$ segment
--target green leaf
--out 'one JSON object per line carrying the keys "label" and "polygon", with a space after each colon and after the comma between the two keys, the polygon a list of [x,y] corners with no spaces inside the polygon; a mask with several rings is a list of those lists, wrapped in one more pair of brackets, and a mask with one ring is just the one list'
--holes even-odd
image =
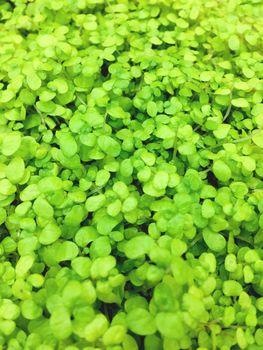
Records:
{"label": "green leaf", "polygon": [[79,256],[81,257],[77,257],[72,260],[71,265],[73,269],[77,274],[83,278],[88,278],[90,275],[91,260],[87,257],[83,257]]}
{"label": "green leaf", "polygon": [[153,101],[149,101],[147,105],[147,112],[149,116],[154,117],[157,115],[157,111],[158,112],[156,103]]}
{"label": "green leaf", "polygon": [[130,311],[127,316],[127,324],[129,329],[134,333],[140,335],[148,335],[153,334],[156,332],[156,328],[153,316],[146,310],[142,308],[137,308]]}
{"label": "green leaf", "polygon": [[5,171],[7,178],[14,184],[18,183],[23,179],[25,171],[25,165],[24,160],[20,157],[17,157],[13,158],[6,168]]}
{"label": "green leaf", "polygon": [[112,231],[114,227],[118,225],[119,221],[118,219],[111,217],[107,215],[106,215],[98,222],[97,227],[98,232],[103,235],[108,235]]}
{"label": "green leaf", "polygon": [[183,155],[189,156],[194,154],[195,152],[196,154],[196,148],[194,144],[190,142],[186,142],[182,144],[178,147],[178,151]]}
{"label": "green leaf", "polygon": [[88,198],[85,204],[85,206],[88,212],[94,212],[96,211],[103,206],[106,200],[105,195],[101,194],[94,196]]}
{"label": "green leaf", "polygon": [[238,36],[234,34],[230,36],[228,40],[228,45],[231,50],[235,51],[239,50],[240,46],[240,41]]}
{"label": "green leaf", "polygon": [[30,89],[34,91],[39,89],[40,88],[42,83],[41,84],[41,79],[39,78],[37,74],[32,72],[30,75],[27,75],[26,80],[28,85]]}
{"label": "green leaf", "polygon": [[129,115],[128,113],[123,110],[120,106],[112,105],[111,104],[107,110],[108,114],[114,119],[124,119],[128,117]]}
{"label": "green leaf", "polygon": [[206,218],[210,218],[214,216],[215,212],[215,207],[213,202],[209,199],[205,199],[203,203],[202,204],[202,216]]}
{"label": "green leaf", "polygon": [[94,260],[91,267],[91,277],[94,279],[100,278],[104,278],[108,277],[108,276],[111,271],[116,265],[116,260],[111,254],[110,256],[100,257]]}
{"label": "green leaf", "polygon": [[72,331],[72,326],[71,322],[70,315],[67,309],[63,308],[57,308],[52,314],[50,318],[50,328],[54,336],[58,339],[66,339],[71,335]]}
{"label": "green leaf", "polygon": [[76,242],[78,246],[82,247],[82,248],[89,244],[89,243],[93,241],[98,237],[98,233],[94,227],[90,226],[82,226],[77,232],[75,236],[75,242]]}
{"label": "green leaf", "polygon": [[120,153],[121,152],[121,148],[118,142],[111,137],[110,136],[102,135],[98,137],[98,144],[102,151],[109,155],[113,157],[117,157]]}
{"label": "green leaf", "polygon": [[206,82],[211,80],[213,76],[213,72],[207,71],[203,71],[205,72],[201,72],[200,76],[200,80]]}
{"label": "green leaf", "polygon": [[97,314],[93,320],[89,323],[86,326],[84,331],[85,337],[86,338],[88,342],[95,342],[96,340],[104,335],[108,327],[108,321],[106,317],[102,314]]}
{"label": "green leaf", "polygon": [[107,346],[117,344],[119,344],[123,342],[126,332],[125,326],[123,325],[113,325],[104,333],[103,338],[103,344]]}
{"label": "green leaf", "polygon": [[245,108],[249,107],[249,102],[244,98],[236,98],[231,100],[232,105],[236,107]]}
{"label": "green leaf", "polygon": [[38,182],[38,186],[39,190],[43,193],[50,192],[58,191],[58,190],[62,189],[63,183],[61,179],[61,178],[54,176],[49,176],[42,179]]}
{"label": "green leaf", "polygon": [[185,328],[181,314],[179,312],[175,313],[169,312],[161,312],[156,314],[156,323],[158,331],[160,332],[162,336],[173,339],[182,339],[185,335]]}
{"label": "green leaf", "polygon": [[154,176],[153,181],[153,185],[157,190],[161,190],[166,188],[168,184],[169,177],[167,172],[163,171],[158,171]]}
{"label": "green leaf", "polygon": [[77,152],[78,148],[78,146],[74,138],[71,133],[67,132],[60,132],[56,134],[58,138],[60,147],[62,151],[66,157],[70,157],[74,156]]}
{"label": "green leaf", "polygon": [[20,257],[18,261],[17,262],[15,270],[18,277],[24,277],[31,268],[33,265],[35,259],[33,255],[25,255],[21,257]]}
{"label": "green leaf", "polygon": [[105,121],[103,116],[94,108],[89,108],[83,116],[83,119],[87,122],[90,127],[97,128],[102,127]]}
{"label": "green leaf", "polygon": [[256,168],[256,164],[255,160],[251,157],[247,156],[243,156],[242,158],[241,156],[242,167],[246,169],[247,171],[251,172],[255,170]]}
{"label": "green leaf", "polygon": [[0,225],[1,225],[5,222],[7,215],[6,210],[4,208],[0,208]]}
{"label": "green leaf", "polygon": [[162,125],[157,129],[156,134],[156,136],[160,138],[165,139],[174,138],[175,136],[175,132],[170,128],[166,125]]}
{"label": "green leaf", "polygon": [[220,95],[224,96],[229,95],[231,94],[231,90],[227,88],[218,88],[215,92],[216,95]]}
{"label": "green leaf", "polygon": [[33,209],[36,214],[36,215],[40,216],[44,218],[49,218],[53,217],[54,212],[53,207],[49,204],[47,200],[43,198],[37,198],[34,203],[33,205]]}
{"label": "green leaf", "polygon": [[9,110],[4,113],[4,117],[8,120],[13,121],[18,121],[25,120],[26,115],[24,106],[19,109],[20,108],[13,108]]}
{"label": "green leaf", "polygon": [[37,103],[36,101],[36,106],[39,111],[43,112],[48,114],[54,112],[54,111],[56,108],[56,104],[52,101],[46,101],[48,102],[42,101],[38,101]]}
{"label": "green leaf", "polygon": [[16,186],[15,186],[7,179],[3,179],[1,180],[0,181],[0,194],[7,196],[15,193],[16,191]]}
{"label": "green leaf", "polygon": [[[77,245],[73,242],[69,241],[65,241],[59,245],[57,250],[56,253],[56,260],[59,262],[63,261],[70,260],[74,259],[78,254],[79,253],[79,249]],[[58,230],[56,229],[57,230],[56,233],[58,236]]]}
{"label": "green leaf", "polygon": [[48,47],[53,46],[56,44],[56,39],[53,35],[47,34],[43,34],[45,35],[39,35],[37,39],[37,42],[40,47],[44,48]]}
{"label": "green leaf", "polygon": [[149,252],[153,244],[153,239],[150,237],[146,235],[141,235],[143,236],[138,236],[131,239],[125,244],[124,250],[127,257],[131,259],[135,259],[144,255]]}
{"label": "green leaf", "polygon": [[164,195],[165,191],[166,190],[161,189],[160,191],[160,189],[156,189],[153,184],[151,180],[150,182],[147,182],[143,187],[143,192],[148,195],[154,197],[159,197]]}
{"label": "green leaf", "polygon": [[21,144],[21,136],[19,132],[13,132],[4,135],[2,146],[2,152],[5,156],[9,156],[15,153],[19,148]]}
{"label": "green leaf", "polygon": [[23,201],[29,201],[34,199],[38,197],[40,193],[40,192],[37,185],[35,184],[30,184],[21,191],[20,195],[20,199]]}
{"label": "green leaf", "polygon": [[245,77],[249,79],[253,77],[254,77],[255,73],[253,70],[248,67],[244,67],[243,66],[242,71]]}
{"label": "green leaf", "polygon": [[[39,242],[44,245],[48,245],[53,243],[54,242],[60,237],[61,233],[61,229],[54,223],[50,223],[45,226],[45,227],[40,233],[39,238]],[[36,210],[36,205],[35,208]]]}
{"label": "green leaf", "polygon": [[208,229],[204,229],[203,232],[203,236],[204,240],[207,245],[212,251],[219,252],[223,250],[226,246],[226,241],[224,237],[222,235],[215,232],[213,232]]}
{"label": "green leaf", "polygon": [[92,258],[97,257],[103,256],[107,256],[110,254],[111,250],[111,245],[108,236],[104,236],[96,239],[91,245],[90,250],[90,254]]}
{"label": "green leaf", "polygon": [[252,133],[255,133],[252,137],[253,142],[258,146],[261,148],[263,148],[263,130],[256,130]]}
{"label": "green leaf", "polygon": [[54,92],[47,89],[43,91],[42,91],[39,96],[39,99],[42,101],[46,102],[51,100],[57,95]]}
{"label": "green leaf", "polygon": [[67,81],[63,78],[58,78],[48,83],[48,87],[52,90],[56,90],[57,91],[61,94],[65,94],[68,90],[68,85]]}
{"label": "green leaf", "polygon": [[220,139],[224,139],[228,134],[231,128],[231,125],[227,124],[220,124],[218,128],[217,129],[213,131],[213,135],[214,134],[216,138]]}
{"label": "green leaf", "polygon": [[245,91],[250,90],[250,88],[249,84],[243,81],[238,81],[234,83],[234,88],[238,90],[242,90]]}
{"label": "green leaf", "polygon": [[229,180],[231,178],[232,174],[231,170],[225,162],[221,160],[215,160],[212,168],[213,172],[217,179],[223,182],[225,182]]}
{"label": "green leaf", "polygon": [[0,99],[1,104],[2,103],[6,103],[10,101],[15,95],[15,93],[13,91],[9,90],[3,90]]}
{"label": "green leaf", "polygon": [[1,317],[7,320],[14,320],[18,318],[20,314],[20,308],[14,302],[9,299],[2,299],[0,307],[0,313]]}
{"label": "green leaf", "polygon": [[21,312],[24,318],[28,320],[33,320],[39,318],[42,314],[42,309],[35,301],[31,299],[28,299],[23,301],[22,302],[20,306],[21,306]]}
{"label": "green leaf", "polygon": [[240,283],[234,280],[228,280],[223,282],[223,293],[227,296],[239,296],[241,293],[243,289]]}

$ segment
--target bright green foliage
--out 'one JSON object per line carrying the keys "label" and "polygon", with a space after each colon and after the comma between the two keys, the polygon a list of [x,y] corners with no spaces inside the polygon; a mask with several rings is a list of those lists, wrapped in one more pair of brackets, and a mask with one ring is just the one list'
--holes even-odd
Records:
{"label": "bright green foliage", "polygon": [[152,238],[146,235],[142,235],[144,236],[138,236],[130,239],[126,244],[124,248],[125,253],[127,257],[131,259],[135,259],[146,254],[146,253],[150,251],[152,244],[153,246],[153,242]]}
{"label": "bright green foliage", "polygon": [[111,327],[104,333],[103,338],[103,343],[106,345],[111,345],[123,343],[125,336],[126,330],[125,326],[121,325],[116,325]]}
{"label": "bright green foliage", "polygon": [[13,0],[0,2],[0,300],[0,349],[7,350],[233,350],[238,349],[263,350],[263,139],[263,1],[101,0]]}
{"label": "bright green foliage", "polygon": [[69,337],[72,332],[72,326],[69,313],[65,308],[61,307],[58,306],[55,310],[51,315],[49,323],[50,323],[50,330],[56,338],[61,339],[65,339]]}
{"label": "bright green foliage", "polygon": [[159,312],[156,317],[156,321],[157,327],[159,331],[164,337],[171,338],[180,339],[184,337],[185,333],[184,327],[182,319],[182,315],[179,313],[163,312]]}
{"label": "bright green foliage", "polygon": [[153,334],[156,332],[156,328],[153,316],[150,313],[150,312],[142,308],[138,308],[131,310],[127,315],[127,324],[129,329],[134,333],[140,335],[146,335]]}
{"label": "bright green foliage", "polygon": [[49,223],[48,225],[43,228],[39,235],[39,241],[40,243],[45,245],[50,244],[54,242],[60,237],[61,233],[60,227],[53,223]]}
{"label": "bright green foliage", "polygon": [[218,160],[214,162],[213,167],[213,171],[215,175],[220,181],[224,182],[228,181],[231,177],[231,170],[228,166],[228,165],[223,162],[222,160]]}
{"label": "bright green foliage", "polygon": [[223,283],[223,291],[226,296],[239,296],[242,291],[242,286],[237,282],[233,280],[228,280]]}
{"label": "bright green foliage", "polygon": [[103,151],[108,155],[115,157],[119,155],[121,149],[119,145],[114,139],[110,137],[105,135],[101,135],[98,139],[98,145],[101,149]]}

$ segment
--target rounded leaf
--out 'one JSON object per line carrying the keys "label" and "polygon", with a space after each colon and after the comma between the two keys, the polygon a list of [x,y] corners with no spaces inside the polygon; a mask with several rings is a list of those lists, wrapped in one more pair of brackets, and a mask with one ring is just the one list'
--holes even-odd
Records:
{"label": "rounded leaf", "polygon": [[221,160],[216,160],[218,161],[215,161],[212,168],[213,172],[217,179],[223,182],[224,182],[228,181],[231,177],[232,175],[231,170],[225,162]]}
{"label": "rounded leaf", "polygon": [[148,335],[153,334],[156,332],[156,327],[154,319],[150,312],[142,308],[138,308],[130,311],[127,316],[127,323],[128,327],[133,333],[144,336],[144,335]]}

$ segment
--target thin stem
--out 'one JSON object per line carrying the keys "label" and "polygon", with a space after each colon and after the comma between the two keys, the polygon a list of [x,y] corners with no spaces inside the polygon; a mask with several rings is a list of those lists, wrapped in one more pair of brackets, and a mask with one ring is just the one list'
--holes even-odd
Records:
{"label": "thin stem", "polygon": [[228,107],[228,108],[223,118],[223,122],[227,119],[230,113],[232,107],[231,103]]}
{"label": "thin stem", "polygon": [[[246,137],[237,139],[235,140],[230,141],[228,142],[237,143],[249,140],[250,139],[262,131],[260,130],[258,130],[258,131]],[[210,150],[218,147],[219,147],[223,146],[225,143],[226,142],[222,142],[222,143],[212,146],[206,149]]]}
{"label": "thin stem", "polygon": [[263,188],[256,188],[251,190],[254,192],[261,191],[263,190]]}
{"label": "thin stem", "polygon": [[91,195],[100,191],[103,187],[104,186],[101,186],[94,189],[95,190],[90,191],[88,196],[87,197],[87,198]]}
{"label": "thin stem", "polygon": [[76,94],[77,99],[84,105],[87,106],[87,102],[86,104],[82,99],[82,98],[77,95]]}
{"label": "thin stem", "polygon": [[198,237],[194,237],[196,238],[189,244],[188,249],[194,246],[197,242],[201,240],[203,238],[200,236],[196,236]]}
{"label": "thin stem", "polygon": [[227,119],[231,111],[232,105],[231,103],[232,99],[232,93],[231,91],[230,98],[230,103],[226,112],[223,118],[223,122]]}
{"label": "thin stem", "polygon": [[201,125],[197,125],[193,130],[194,132],[200,129],[201,127]]}
{"label": "thin stem", "polygon": [[197,141],[197,145],[204,149],[206,149],[206,147],[200,143],[198,142]]}
{"label": "thin stem", "polygon": [[208,168],[204,170],[200,171],[200,173],[204,173],[204,174],[209,172],[210,170],[211,172],[211,167]]}
{"label": "thin stem", "polygon": [[252,242],[247,239],[243,237],[237,236],[233,237],[238,240],[242,241],[252,246],[253,246],[253,242]]}
{"label": "thin stem", "polygon": [[258,131],[252,134],[247,137],[242,138],[235,140],[233,140],[233,143],[237,143],[249,140],[250,139],[261,132],[261,130],[258,130]]}
{"label": "thin stem", "polygon": [[34,105],[34,107],[37,113],[40,115],[42,124],[46,125],[45,120],[42,113],[41,114],[41,110],[40,112],[37,107]]}

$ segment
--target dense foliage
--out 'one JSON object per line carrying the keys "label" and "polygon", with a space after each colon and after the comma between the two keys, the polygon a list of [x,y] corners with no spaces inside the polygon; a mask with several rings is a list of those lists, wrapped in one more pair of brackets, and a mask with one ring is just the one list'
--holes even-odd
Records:
{"label": "dense foliage", "polygon": [[0,348],[11,350],[170,350],[263,349],[263,102],[263,29],[263,2],[257,0],[0,0],[0,298]]}

